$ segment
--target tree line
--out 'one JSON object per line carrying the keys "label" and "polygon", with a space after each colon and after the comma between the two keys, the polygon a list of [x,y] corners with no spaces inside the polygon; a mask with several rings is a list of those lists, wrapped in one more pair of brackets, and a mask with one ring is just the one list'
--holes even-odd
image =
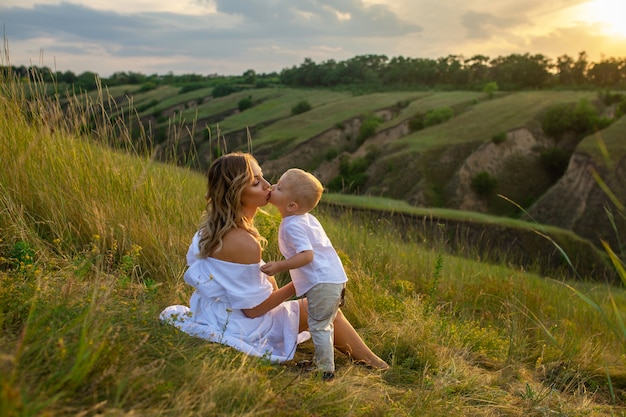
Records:
{"label": "tree line", "polygon": [[459,89],[471,89],[482,88],[486,83],[495,82],[503,90],[535,89],[553,87],[581,87],[622,88],[626,86],[626,58],[604,58],[599,62],[590,62],[585,52],[580,52],[576,58],[566,55],[559,56],[555,61],[541,54],[512,54],[491,59],[483,55],[476,55],[466,59],[458,55],[451,55],[437,59],[398,57],[389,58],[384,55],[362,55],[343,61],[328,60],[318,64],[307,57],[302,64],[283,70],[280,74],[280,81],[287,86],[328,87],[359,83],[392,87],[403,87],[417,86],[430,88],[446,86]]}
{"label": "tree line", "polygon": [[[293,87],[336,87],[361,85],[371,89],[396,88],[431,88],[480,89],[489,83],[496,83],[501,90],[510,90],[551,88],[626,88],[626,58],[603,58],[598,62],[591,62],[584,51],[574,58],[568,55],[561,55],[555,60],[540,54],[514,54],[493,58],[483,55],[475,55],[467,59],[460,55],[450,55],[436,59],[424,58],[413,58],[400,56],[389,58],[385,55],[370,54],[357,56],[343,61],[329,60],[317,63],[308,57],[299,65],[283,69],[280,73],[258,74],[250,68],[240,76],[230,76],[187,74],[146,75],[136,72],[117,72],[101,80],[102,84],[109,86],[130,84],[153,85],[173,84],[205,86],[241,83],[258,87],[278,83]],[[78,75],[70,71],[53,71],[46,67],[7,66],[1,69],[20,78],[48,82],[64,83],[80,90],[88,91],[97,88],[98,74],[88,71]]]}

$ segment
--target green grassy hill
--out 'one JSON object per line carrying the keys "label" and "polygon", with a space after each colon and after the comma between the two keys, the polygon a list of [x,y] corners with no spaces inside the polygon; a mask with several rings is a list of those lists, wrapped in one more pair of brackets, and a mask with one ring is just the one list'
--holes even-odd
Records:
{"label": "green grassy hill", "polygon": [[[268,178],[275,179],[287,168],[297,166],[314,172],[331,191],[362,195],[354,204],[361,204],[374,196],[391,199],[430,209],[444,209],[436,216],[442,220],[448,216],[446,210],[474,211],[501,217],[518,218],[558,182],[563,172],[555,176],[552,159],[545,161],[544,154],[556,148],[562,160],[576,150],[590,155],[600,163],[605,157],[599,152],[596,140],[586,139],[577,147],[579,139],[557,141],[544,135],[541,128],[541,120],[546,111],[556,105],[575,104],[583,100],[597,103],[599,110],[604,109],[595,91],[554,91],[500,92],[491,97],[481,92],[445,91],[412,91],[362,94],[316,89],[297,89],[280,87],[248,88],[220,97],[212,97],[213,86],[187,91],[181,86],[166,85],[147,90],[121,86],[90,95],[92,100],[110,103],[111,114],[105,117],[120,125],[134,125],[128,141],[140,142],[144,136],[148,145],[133,146],[154,154],[158,159],[172,161],[204,171],[220,148],[230,150],[251,150],[259,160]],[[574,232],[591,243],[565,245],[571,248],[580,248],[582,254],[574,253],[573,259],[581,259],[579,265],[591,263],[585,275],[593,274],[602,269],[603,257],[594,255],[600,245],[596,230],[611,236],[611,244],[618,244],[610,222],[605,221],[601,227],[596,224],[578,228]],[[494,146],[496,136],[505,135],[500,150],[515,142],[515,133],[524,131],[534,136],[535,144],[524,149],[492,151],[490,157],[472,165],[467,162],[490,145]],[[515,259],[544,259],[544,255],[560,263],[558,253],[546,252],[541,243],[528,247],[514,246],[499,249],[512,254]],[[608,154],[618,162],[622,154],[623,130],[617,122],[603,131]],[[452,118],[415,129],[414,121],[442,109],[449,109]],[[485,171],[496,185],[485,194],[477,195],[469,182]],[[292,108],[302,100],[312,105],[310,111],[293,115]],[[363,126],[375,119],[373,130],[364,137]],[[250,99],[252,107],[239,111],[239,102]],[[600,210],[587,216],[606,219],[605,213]],[[471,169],[464,179],[458,174],[463,167]],[[601,207],[606,203],[599,200],[586,205]],[[584,223],[566,218],[561,224]],[[464,230],[475,229],[470,222]]]}
{"label": "green grassy hill", "polygon": [[[74,105],[74,119],[66,118],[53,101],[26,102],[13,80],[3,80],[0,96],[0,394],[0,416],[68,415],[233,416],[442,416],[531,416],[564,415],[607,416],[625,415],[626,403],[625,320],[626,294],[621,286],[573,280],[558,274],[546,276],[528,272],[502,258],[499,263],[483,262],[481,254],[471,250],[472,241],[459,240],[470,247],[464,258],[448,252],[449,228],[436,226],[442,233],[426,235],[410,222],[397,229],[391,217],[362,215],[359,211],[318,208],[316,212],[343,258],[349,278],[348,299],[344,312],[373,350],[393,365],[385,374],[370,371],[337,354],[338,378],[328,385],[297,368],[295,361],[312,357],[312,344],[301,345],[293,362],[277,364],[246,356],[231,349],[190,337],[158,321],[158,314],[166,305],[189,302],[190,290],[182,281],[186,250],[204,206],[205,180],[196,170],[159,162],[135,148],[112,150],[106,139],[118,144],[119,125],[97,125],[95,130],[84,131],[89,106]],[[264,259],[280,257],[275,241],[279,215],[270,207],[256,224],[269,241]]]}

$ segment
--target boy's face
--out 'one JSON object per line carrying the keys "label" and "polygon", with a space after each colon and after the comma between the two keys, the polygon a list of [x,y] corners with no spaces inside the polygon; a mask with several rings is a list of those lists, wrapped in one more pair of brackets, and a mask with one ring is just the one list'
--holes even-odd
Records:
{"label": "boy's face", "polygon": [[294,204],[292,196],[290,192],[290,187],[293,185],[283,176],[279,179],[278,183],[272,186],[272,190],[270,196],[269,202],[276,207],[279,211],[282,217],[286,217],[293,213],[289,212],[290,204]]}

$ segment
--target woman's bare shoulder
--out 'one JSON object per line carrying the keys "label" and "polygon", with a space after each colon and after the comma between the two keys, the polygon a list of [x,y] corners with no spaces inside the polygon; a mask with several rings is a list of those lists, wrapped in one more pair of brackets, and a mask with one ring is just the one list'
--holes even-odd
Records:
{"label": "woman's bare shoulder", "polygon": [[212,256],[223,261],[244,264],[252,264],[260,262],[261,258],[261,247],[258,241],[244,229],[239,228],[235,228],[231,230],[224,236],[222,248],[218,253]]}

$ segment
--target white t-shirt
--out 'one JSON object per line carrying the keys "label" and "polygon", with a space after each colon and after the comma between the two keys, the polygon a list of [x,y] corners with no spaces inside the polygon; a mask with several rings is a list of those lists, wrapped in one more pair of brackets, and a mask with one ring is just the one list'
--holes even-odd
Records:
{"label": "white t-shirt", "polygon": [[285,258],[289,258],[303,251],[310,250],[314,251],[314,258],[312,262],[300,268],[290,270],[290,275],[295,287],[297,296],[303,295],[316,284],[325,283],[344,283],[348,280],[341,261],[319,221],[309,213],[304,214],[288,216],[283,219],[279,227],[278,237],[279,249]]}

